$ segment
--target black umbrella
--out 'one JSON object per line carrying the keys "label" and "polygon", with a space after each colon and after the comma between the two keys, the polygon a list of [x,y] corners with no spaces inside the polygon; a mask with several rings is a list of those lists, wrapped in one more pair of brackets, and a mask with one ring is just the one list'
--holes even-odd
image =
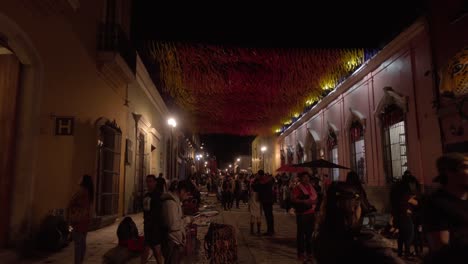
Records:
{"label": "black umbrella", "polygon": [[332,168],[347,169],[351,169],[328,161],[323,159],[317,159],[319,160],[314,160],[312,161],[299,164],[295,164],[291,166],[295,167],[299,167],[318,168]]}

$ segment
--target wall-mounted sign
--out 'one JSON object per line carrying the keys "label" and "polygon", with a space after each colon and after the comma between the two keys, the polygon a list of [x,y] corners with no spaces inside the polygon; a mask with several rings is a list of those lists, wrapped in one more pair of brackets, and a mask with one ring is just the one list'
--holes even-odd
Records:
{"label": "wall-mounted sign", "polygon": [[68,136],[69,136],[73,135],[74,131],[74,117],[56,117],[55,122],[55,135]]}

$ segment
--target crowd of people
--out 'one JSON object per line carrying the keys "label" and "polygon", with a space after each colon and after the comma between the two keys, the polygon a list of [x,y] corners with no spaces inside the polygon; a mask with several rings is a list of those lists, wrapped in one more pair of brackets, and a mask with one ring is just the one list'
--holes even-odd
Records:
{"label": "crowd of people", "polygon": [[[261,219],[264,215],[267,225],[266,236],[273,236],[275,232],[272,205],[277,202],[286,212],[296,216],[297,235],[296,240],[298,261],[325,263],[344,263],[352,259],[361,260],[365,263],[405,263],[404,260],[415,260],[419,256],[426,263],[440,263],[444,260],[453,260],[445,263],[461,263],[460,259],[466,259],[468,251],[467,235],[468,215],[467,192],[468,182],[467,157],[457,152],[440,157],[436,163],[439,175],[434,181],[440,183],[440,190],[423,193],[421,185],[416,177],[409,170],[405,171],[401,178],[391,184],[389,197],[391,212],[388,227],[383,230],[373,228],[377,209],[370,200],[357,173],[351,170],[348,174],[345,181],[339,182],[328,181],[326,176],[303,172],[294,176],[285,174],[273,176],[260,170],[254,175],[226,175],[220,179],[211,179],[211,192],[217,192],[225,210],[230,210],[234,200],[248,200],[251,234],[261,235]],[[397,241],[397,249],[395,253],[383,235],[390,234],[390,230]],[[429,249],[429,253],[423,251],[425,244]],[[364,225],[364,218],[368,219],[368,224]]]}
{"label": "crowd of people", "polygon": [[[423,193],[421,185],[411,171],[406,171],[399,180],[392,184],[390,194],[391,218],[387,232],[394,232],[398,246],[395,254],[380,232],[363,225],[364,216],[371,219],[377,210],[369,200],[358,174],[352,171],[348,173],[345,181],[327,182],[325,177],[319,177],[308,172],[302,172],[292,177],[285,174],[274,176],[261,170],[252,175],[240,174],[209,175],[205,181],[208,192],[217,194],[224,210],[229,211],[234,205],[238,208],[241,201],[248,206],[250,217],[250,234],[262,236],[261,229],[262,217],[265,216],[266,228],[265,236],[275,236],[273,206],[276,202],[288,213],[295,215],[297,256],[299,261],[309,263],[345,263],[351,260],[362,263],[405,263],[403,259],[410,259],[415,255],[424,256],[424,263],[463,263],[468,257],[468,159],[464,154],[452,153],[440,157],[436,164],[439,174],[433,181],[440,183],[440,189],[430,193]],[[140,261],[145,264],[151,251],[158,263],[180,263],[186,241],[186,227],[193,219],[185,213],[184,203],[191,201],[197,209],[200,202],[199,179],[193,177],[185,181],[173,181],[167,186],[163,176],[147,175],[146,182],[148,191],[143,200],[144,224],[144,249]],[[79,190],[70,203],[70,216],[75,244],[75,263],[82,263],[86,249],[86,235],[89,228],[89,216],[94,190],[90,176],[84,175]],[[423,250],[425,244],[430,249],[426,255]]]}

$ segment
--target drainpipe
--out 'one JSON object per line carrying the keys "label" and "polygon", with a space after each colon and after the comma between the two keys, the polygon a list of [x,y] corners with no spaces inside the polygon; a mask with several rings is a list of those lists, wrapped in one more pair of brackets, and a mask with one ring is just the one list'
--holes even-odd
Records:
{"label": "drainpipe", "polygon": [[136,195],[138,190],[137,189],[137,181],[135,180],[137,177],[137,160],[138,140],[138,123],[142,115],[134,113],[132,113],[133,117],[135,121],[135,131],[134,158],[134,199],[133,203],[134,205],[133,212],[136,213],[136,202],[137,202],[135,198],[137,197]]}
{"label": "drainpipe", "polygon": [[[415,110],[416,120],[416,128],[418,143],[418,147],[420,158],[418,159],[419,175],[424,175],[423,170],[421,157],[422,153],[420,138],[420,130],[418,106],[417,99],[416,88],[415,71],[416,73],[415,64],[415,57],[413,47],[412,48],[411,46],[410,51],[411,71],[412,75],[413,93]],[[422,180],[424,184],[424,177]]]}
{"label": "drainpipe", "polygon": [[[126,137],[125,144],[124,158],[123,185],[123,204],[122,208],[123,210],[123,214],[121,215],[126,215],[126,198],[125,200],[126,192],[126,177],[127,167],[125,159],[127,148],[127,139]],[[124,106],[126,106],[128,112],[129,103],[128,96],[129,84],[127,84],[126,87],[126,92],[124,102]],[[128,120],[128,113],[126,116],[126,120]]]}

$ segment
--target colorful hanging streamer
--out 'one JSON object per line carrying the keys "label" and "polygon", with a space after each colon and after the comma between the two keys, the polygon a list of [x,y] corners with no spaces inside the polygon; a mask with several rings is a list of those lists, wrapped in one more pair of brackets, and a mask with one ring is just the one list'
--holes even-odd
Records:
{"label": "colorful hanging streamer", "polygon": [[174,98],[177,104],[191,114],[194,131],[201,133],[221,133],[241,135],[266,135],[281,131],[314,105],[364,62],[367,53],[362,49],[280,49],[241,48],[196,44],[190,44],[159,42],[149,42],[146,49],[149,56],[159,68],[160,90]]}

